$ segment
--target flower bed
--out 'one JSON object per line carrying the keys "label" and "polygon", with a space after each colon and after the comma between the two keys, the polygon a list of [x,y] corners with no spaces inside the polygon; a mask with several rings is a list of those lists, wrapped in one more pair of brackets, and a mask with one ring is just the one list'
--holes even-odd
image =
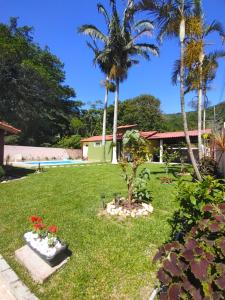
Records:
{"label": "flower bed", "polygon": [[143,203],[134,203],[131,205],[127,204],[124,200],[126,199],[122,198],[121,199],[120,204],[116,203],[115,200],[107,204],[106,208],[106,212],[110,215],[114,216],[133,217],[133,218],[138,217],[147,216],[153,212],[153,207],[151,204]]}
{"label": "flower bed", "polygon": [[30,216],[30,220],[32,224],[32,231],[27,232],[24,234],[24,238],[28,246],[38,254],[42,259],[46,261],[49,265],[54,266],[58,264],[63,260],[65,256],[65,252],[67,249],[67,245],[63,244],[56,235],[58,231],[57,226],[53,225],[47,228],[43,223],[42,217],[34,216]]}

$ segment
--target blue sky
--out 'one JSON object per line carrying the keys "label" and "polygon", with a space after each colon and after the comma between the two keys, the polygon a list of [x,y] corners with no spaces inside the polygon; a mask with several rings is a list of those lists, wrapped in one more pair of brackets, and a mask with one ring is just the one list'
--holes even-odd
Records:
{"label": "blue sky", "polygon": [[[77,33],[77,27],[83,24],[90,23],[94,24],[103,29],[104,29],[104,19],[97,13],[96,6],[97,0],[40,0],[36,1],[26,0],[0,0],[0,21],[5,23],[8,22],[10,16],[19,17],[19,26],[28,25],[34,27],[34,40],[42,46],[48,45],[51,51],[60,58],[65,65],[66,77],[66,83],[73,87],[76,91],[77,95],[77,99],[87,103],[92,103],[104,97],[104,90],[100,85],[100,81],[105,78],[98,68],[95,68],[92,63],[92,52],[86,47],[85,38]],[[179,56],[178,40],[165,41],[160,48],[160,58],[152,57],[150,63],[142,60],[139,65],[132,68],[129,73],[128,79],[121,85],[120,94],[121,101],[145,93],[151,94],[160,99],[162,111],[166,113],[180,112],[179,99],[179,88],[171,85],[171,74],[174,62]],[[205,15],[207,21],[209,22],[216,19],[222,22],[225,28],[225,0],[203,0]],[[225,101],[225,91],[221,97],[225,83],[225,60],[221,61],[216,80],[214,81],[212,89],[208,94],[210,100],[213,105],[221,101]],[[213,44],[206,50],[221,49],[225,49],[225,43],[222,48],[219,38],[212,36],[208,41]],[[187,102],[192,99],[192,95],[186,97]],[[109,0],[102,0],[102,4],[107,4]],[[113,103],[113,98],[111,94],[109,103]],[[154,44],[154,35],[149,41]],[[119,3],[124,1],[118,0]]]}

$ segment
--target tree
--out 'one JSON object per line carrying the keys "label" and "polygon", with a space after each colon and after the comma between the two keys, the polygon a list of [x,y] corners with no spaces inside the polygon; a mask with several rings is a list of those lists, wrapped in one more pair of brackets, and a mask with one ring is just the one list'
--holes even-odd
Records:
{"label": "tree", "polygon": [[[104,110],[103,114],[102,135],[102,144],[105,148],[106,132],[107,116],[108,96],[109,92],[115,92],[115,87],[113,83],[109,80],[109,74],[111,67],[110,62],[108,61],[103,61],[98,57],[102,54],[102,50],[100,50],[96,42],[96,38],[100,39],[103,43],[103,50],[106,46],[107,42],[107,36],[106,36],[96,27],[95,26],[86,24],[86,25],[81,26],[78,30],[80,33],[87,34],[91,37],[92,43],[91,42],[87,42],[88,47],[93,51],[94,55],[94,65],[98,64],[99,67],[101,71],[105,74],[106,78],[102,83],[104,85],[105,89]],[[104,16],[106,25],[107,27],[107,34],[109,34],[110,30],[110,16],[105,7],[100,3],[97,4],[98,12],[100,13]]]}
{"label": "tree", "polygon": [[[198,98],[198,141],[199,159],[203,158],[202,157],[202,111],[203,103],[202,96],[203,98],[204,78],[203,69],[206,52],[205,46],[207,45],[206,38],[212,33],[219,33],[220,37],[224,37],[225,35],[222,25],[218,22],[214,21],[209,25],[205,23],[204,16],[202,9],[202,0],[194,0],[194,7],[192,16],[190,17],[189,28],[186,41],[186,45],[184,61],[185,65],[191,70],[193,70],[197,73],[194,81],[197,86]],[[206,72],[206,66],[205,69]]]}
{"label": "tree", "polygon": [[[203,102],[202,106],[203,112],[203,132],[206,128],[206,111],[210,104],[209,100],[207,96],[207,93],[211,88],[212,83],[216,76],[216,73],[219,65],[218,62],[219,58],[225,57],[225,51],[216,51],[205,55],[202,66],[202,84]],[[199,85],[199,72],[198,68],[194,68],[189,64],[185,65],[185,94],[191,91],[198,91]],[[179,74],[180,64],[180,60],[177,60],[175,64],[172,79],[172,83],[177,85]],[[196,96],[191,103],[191,107],[198,110],[198,95],[197,97],[197,101],[195,101]],[[184,56],[187,57],[187,54]]]}
{"label": "tree", "polygon": [[154,130],[159,131],[163,130],[163,119],[162,114],[160,108],[160,101],[153,96],[149,95],[141,95],[134,98],[125,100],[119,104],[119,111],[118,120],[119,124],[137,124],[138,130],[143,131],[149,131]]}
{"label": "tree", "polygon": [[0,91],[0,117],[6,121],[13,124],[22,130],[19,140],[19,144],[34,145],[40,145],[44,143],[54,143],[58,136],[63,135],[69,128],[70,118],[79,108],[73,100],[75,93],[73,89],[64,84],[65,76],[62,62],[46,48],[42,49],[33,41],[32,32],[32,28],[27,26],[21,27],[17,27],[17,18],[10,18],[10,25],[0,24]]}
{"label": "tree", "polygon": [[137,64],[139,61],[132,58],[138,54],[147,59],[150,59],[149,53],[158,54],[158,49],[155,45],[146,43],[137,43],[136,40],[146,33],[151,33],[154,25],[148,20],[141,20],[135,23],[134,22],[134,16],[137,10],[133,0],[129,0],[125,9],[122,17],[120,17],[117,9],[115,0],[111,0],[110,2],[112,10],[111,15],[105,16],[109,22],[109,30],[108,35],[103,34],[101,31],[94,26],[90,25],[83,29],[83,31],[94,39],[99,39],[104,43],[104,47],[97,57],[97,61],[99,61],[105,66],[110,67],[109,78],[115,81],[116,87],[114,106],[113,138],[113,154],[112,163],[117,163],[117,149],[116,145],[117,141],[117,125],[118,115],[119,89],[120,83],[127,78],[128,70],[133,64]]}
{"label": "tree", "polygon": [[183,118],[183,126],[189,154],[193,167],[197,176],[198,180],[202,180],[193,152],[191,145],[190,138],[188,134],[188,129],[187,118],[185,108],[184,86],[185,82],[184,70],[184,55],[185,45],[184,43],[187,29],[189,28],[189,24],[191,21],[190,17],[193,10],[192,1],[186,0],[168,0],[164,1],[156,0],[142,0],[139,5],[139,8],[142,10],[148,11],[155,16],[155,20],[158,25],[159,33],[158,38],[161,42],[165,36],[170,37],[179,37],[180,47],[180,96],[181,110]]}

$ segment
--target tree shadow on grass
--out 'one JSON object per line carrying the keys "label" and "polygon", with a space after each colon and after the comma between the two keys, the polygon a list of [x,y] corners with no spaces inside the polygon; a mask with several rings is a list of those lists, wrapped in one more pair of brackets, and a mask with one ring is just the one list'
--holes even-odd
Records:
{"label": "tree shadow on grass", "polygon": [[36,170],[32,169],[28,169],[24,168],[9,166],[4,166],[4,168],[6,176],[7,177],[14,179],[19,179],[19,178],[27,176],[31,174],[35,173]]}

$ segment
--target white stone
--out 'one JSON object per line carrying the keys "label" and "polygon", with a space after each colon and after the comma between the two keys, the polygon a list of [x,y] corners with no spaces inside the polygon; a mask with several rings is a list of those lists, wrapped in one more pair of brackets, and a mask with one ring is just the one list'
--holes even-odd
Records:
{"label": "white stone", "polygon": [[143,208],[147,211],[151,213],[153,212],[153,206],[150,204],[142,203]]}

